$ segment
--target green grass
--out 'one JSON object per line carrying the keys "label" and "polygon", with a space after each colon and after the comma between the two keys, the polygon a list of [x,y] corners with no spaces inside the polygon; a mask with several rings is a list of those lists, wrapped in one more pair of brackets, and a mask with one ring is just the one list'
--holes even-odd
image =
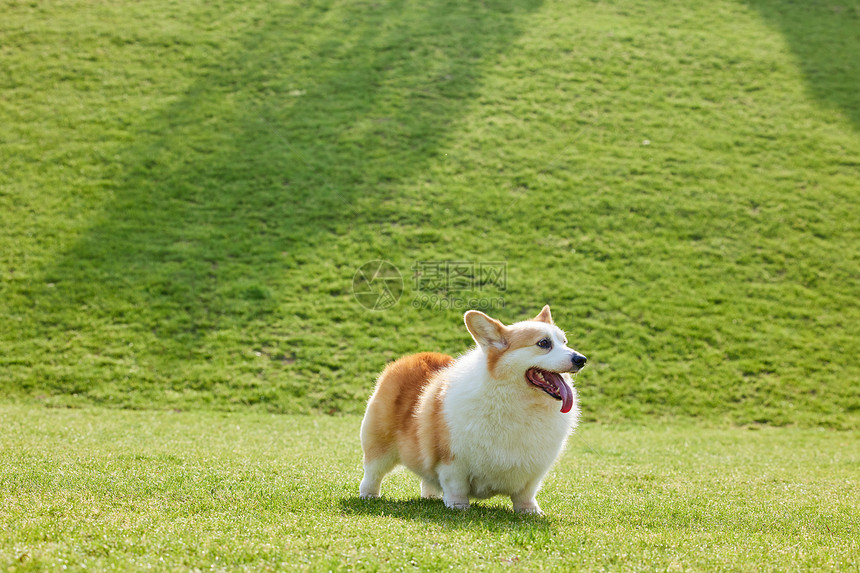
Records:
{"label": "green grass", "polygon": [[467,513],[446,510],[440,501],[418,500],[418,480],[408,472],[394,473],[383,485],[383,499],[363,502],[356,496],[361,473],[357,432],[360,418],[193,412],[180,413],[0,406],[0,498],[0,568],[7,570],[303,570],[453,570],[774,571],[856,571],[860,566],[860,490],[856,487],[860,460],[856,433],[793,428],[751,430],[679,425],[624,427],[586,424],[576,433],[539,494],[546,518],[513,514],[509,500],[497,498],[478,503]]}
{"label": "green grass", "polygon": [[[461,352],[471,343],[460,321],[466,304],[444,309],[414,307],[421,294],[503,299],[493,314],[508,322],[533,315],[545,302],[592,365],[579,379],[586,419],[619,422],[669,416],[749,423],[857,428],[860,381],[858,191],[860,141],[859,3],[718,0],[713,2],[491,0],[485,3],[407,0],[392,2],[286,1],[27,2],[2,0],[0,61],[0,392],[16,402],[124,407],[357,413],[384,362],[404,353],[427,350]],[[412,285],[413,264],[436,260],[507,263],[507,288],[422,294]],[[371,259],[389,259],[404,275],[406,289],[399,304],[386,312],[369,312],[355,302],[350,288],[356,268]]]}

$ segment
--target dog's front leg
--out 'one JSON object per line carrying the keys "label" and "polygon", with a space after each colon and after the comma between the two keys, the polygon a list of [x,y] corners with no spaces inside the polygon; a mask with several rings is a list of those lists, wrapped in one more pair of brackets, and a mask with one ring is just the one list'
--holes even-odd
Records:
{"label": "dog's front leg", "polygon": [[453,509],[468,510],[470,506],[469,497],[470,486],[468,476],[453,464],[441,465],[438,469],[439,480],[443,491],[443,499],[446,506]]}
{"label": "dog's front leg", "polygon": [[535,498],[537,492],[541,484],[541,478],[540,477],[531,481],[519,492],[511,496],[514,512],[538,515],[544,515],[538,504]]}

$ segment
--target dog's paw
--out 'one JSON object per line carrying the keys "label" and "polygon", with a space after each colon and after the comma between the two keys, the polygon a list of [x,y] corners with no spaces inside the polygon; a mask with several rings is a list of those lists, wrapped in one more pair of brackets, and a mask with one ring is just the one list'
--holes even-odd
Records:
{"label": "dog's paw", "polygon": [[458,510],[465,511],[470,509],[470,505],[469,501],[459,502],[461,501],[451,501],[453,502],[446,501],[445,504],[447,508]]}
{"label": "dog's paw", "polygon": [[518,513],[528,515],[543,516],[544,514],[540,507],[535,505],[536,506],[516,507],[515,506],[514,511]]}
{"label": "dog's paw", "polygon": [[380,498],[379,494],[373,493],[360,493],[359,498],[364,500],[375,499]]}

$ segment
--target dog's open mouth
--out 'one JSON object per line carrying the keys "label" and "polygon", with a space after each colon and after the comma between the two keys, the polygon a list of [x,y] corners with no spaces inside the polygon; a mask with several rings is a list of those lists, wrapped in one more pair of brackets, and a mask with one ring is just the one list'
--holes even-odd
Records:
{"label": "dog's open mouth", "polygon": [[529,382],[542,390],[554,398],[562,402],[561,412],[566,413],[571,410],[573,403],[573,390],[560,374],[533,367],[526,371],[526,377]]}

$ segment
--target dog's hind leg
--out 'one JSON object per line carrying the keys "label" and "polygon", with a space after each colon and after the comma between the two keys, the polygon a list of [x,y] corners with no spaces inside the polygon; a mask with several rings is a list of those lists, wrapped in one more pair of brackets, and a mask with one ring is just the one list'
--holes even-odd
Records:
{"label": "dog's hind leg", "polygon": [[394,439],[391,423],[385,413],[384,405],[378,402],[371,401],[360,428],[360,437],[364,458],[364,475],[360,485],[359,492],[362,499],[379,497],[381,481],[400,461],[397,444]]}
{"label": "dog's hind leg", "polygon": [[364,470],[364,475],[360,485],[360,498],[367,499],[379,497],[381,484],[383,479],[397,464],[399,460],[396,451],[392,449],[381,456],[369,460],[365,455]]}
{"label": "dog's hind leg", "polygon": [[439,499],[443,497],[443,493],[441,487],[433,483],[426,480],[427,479],[422,479],[420,483],[421,493],[421,498],[432,499]]}
{"label": "dog's hind leg", "polygon": [[364,455],[364,475],[359,488],[360,498],[365,499],[379,497],[382,479],[400,462],[397,446],[387,428],[381,424],[380,419],[370,408],[362,423],[360,434],[362,448]]}

